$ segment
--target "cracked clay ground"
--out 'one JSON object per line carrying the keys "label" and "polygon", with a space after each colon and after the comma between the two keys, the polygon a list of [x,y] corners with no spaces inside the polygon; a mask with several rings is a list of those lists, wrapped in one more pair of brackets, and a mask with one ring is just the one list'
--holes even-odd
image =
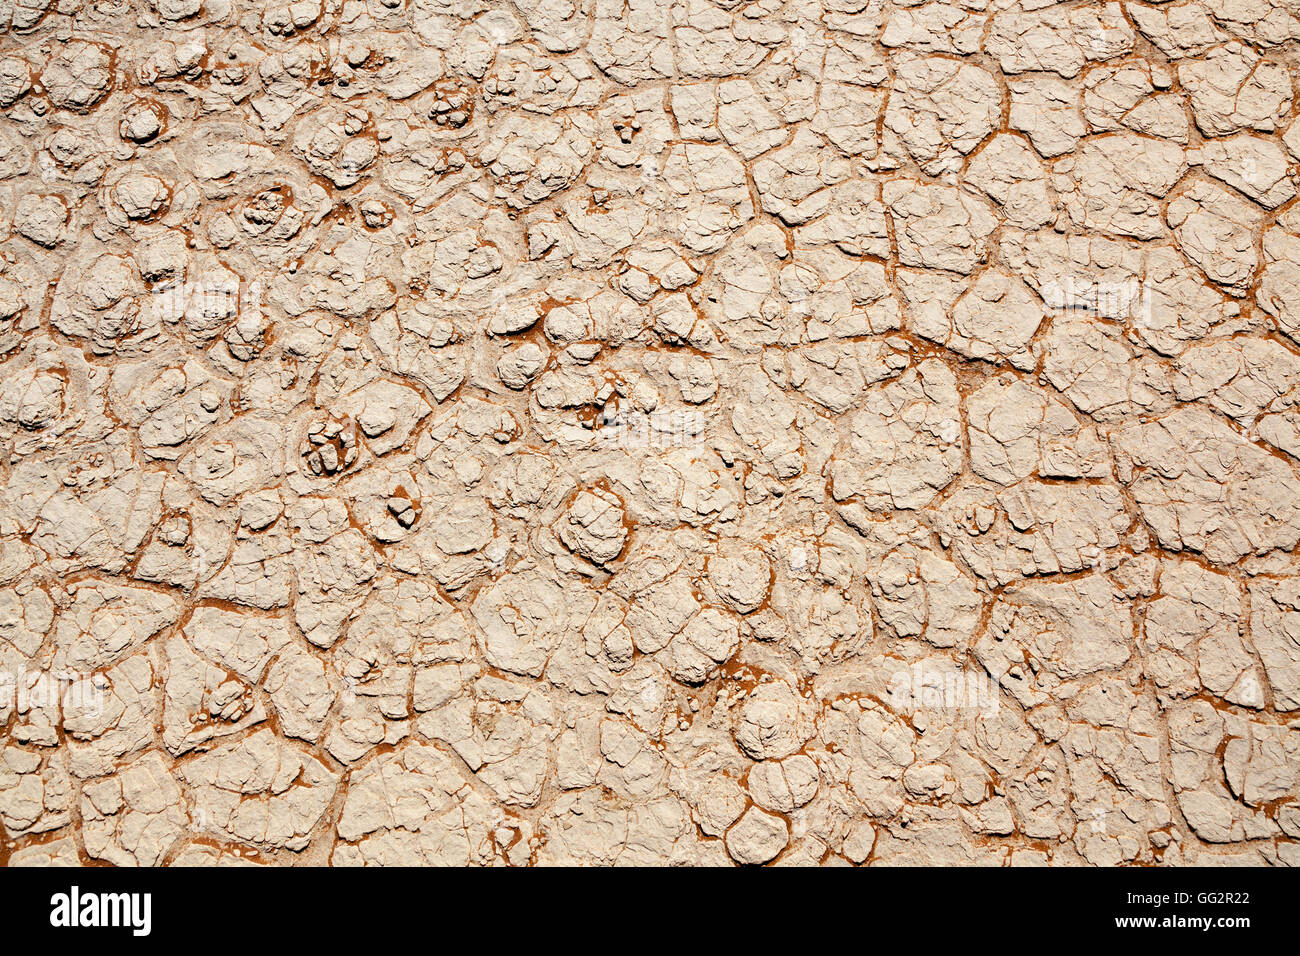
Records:
{"label": "cracked clay ground", "polygon": [[1291,864],[1300,862],[1300,130],[1300,0],[752,0],[2,0],[0,57],[0,865],[58,864]]}

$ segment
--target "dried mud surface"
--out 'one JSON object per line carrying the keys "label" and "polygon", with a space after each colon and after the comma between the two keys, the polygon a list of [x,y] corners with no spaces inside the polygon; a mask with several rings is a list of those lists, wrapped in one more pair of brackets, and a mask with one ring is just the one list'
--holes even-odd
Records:
{"label": "dried mud surface", "polygon": [[0,864],[65,864],[1290,864],[1300,861],[1300,209],[1296,205],[1300,7],[1295,0],[1096,2],[1037,0],[535,0],[2,0],[0,46]]}

